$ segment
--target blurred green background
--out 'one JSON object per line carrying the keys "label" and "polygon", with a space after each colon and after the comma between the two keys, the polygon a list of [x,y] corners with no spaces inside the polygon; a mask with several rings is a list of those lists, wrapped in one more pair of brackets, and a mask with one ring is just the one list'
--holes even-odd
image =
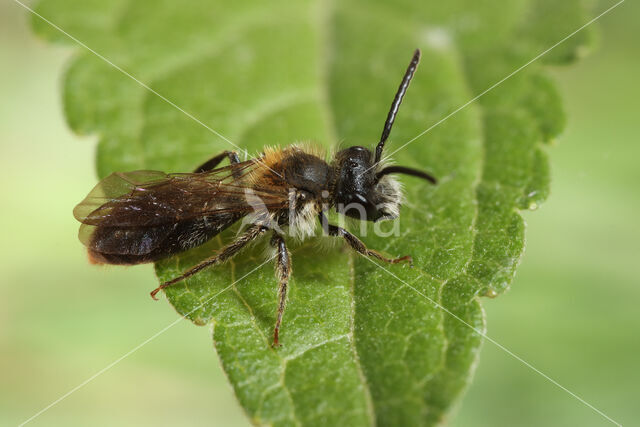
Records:
{"label": "blurred green background", "polygon": [[[565,132],[550,151],[553,175],[552,196],[539,211],[525,214],[528,224],[526,253],[511,291],[495,300],[484,299],[488,322],[488,335],[620,423],[631,425],[638,419],[637,387],[640,382],[640,325],[638,265],[640,258],[640,228],[637,215],[640,210],[640,146],[638,142],[640,105],[639,4],[628,1],[599,22],[600,47],[577,65],[553,71],[565,101],[569,121]],[[0,175],[2,243],[0,254],[0,425],[17,425],[177,319],[165,303],[154,303],[147,295],[156,285],[151,266],[98,268],[88,265],[84,249],[75,237],[78,225],[70,214],[73,207],[95,183],[94,162],[95,137],[74,135],[66,128],[60,97],[61,74],[72,51],[37,40],[30,32],[27,12],[11,1],[0,3]],[[31,425],[244,425],[248,424],[217,362],[207,329],[180,322],[34,420]],[[484,346],[474,382],[450,423],[456,426],[495,425],[608,425],[605,419],[487,341]]]}

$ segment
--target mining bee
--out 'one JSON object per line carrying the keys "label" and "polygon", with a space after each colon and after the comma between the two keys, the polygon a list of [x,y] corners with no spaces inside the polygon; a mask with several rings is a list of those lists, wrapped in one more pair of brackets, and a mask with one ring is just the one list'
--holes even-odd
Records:
{"label": "mining bee", "polygon": [[[380,140],[373,152],[364,146],[354,146],[339,151],[329,163],[311,148],[296,145],[280,149],[266,149],[260,157],[241,162],[235,151],[225,151],[196,168],[193,173],[168,173],[148,170],[113,173],[101,181],[74,210],[74,216],[82,223],[79,234],[80,240],[88,249],[90,260],[95,263],[130,265],[158,261],[203,244],[238,221],[250,219],[237,238],[214,255],[161,285],[150,293],[154,299],[160,290],[184,280],[208,267],[225,262],[236,255],[248,244],[266,233],[271,233],[270,245],[275,248],[276,274],[279,284],[279,299],[273,336],[273,346],[279,346],[279,332],[284,312],[292,266],[282,228],[303,238],[314,234],[317,224],[321,224],[325,234],[342,238],[356,252],[388,263],[411,262],[411,257],[387,258],[377,251],[367,248],[363,242],[344,228],[329,223],[326,215],[330,208],[345,216],[367,221],[391,220],[398,217],[401,200],[401,189],[393,174],[405,174],[424,179],[434,184],[437,180],[428,173],[401,166],[384,166],[380,159],[400,105],[420,60],[420,51],[416,50],[394,98],[386,119]],[[230,166],[217,167],[225,159],[229,160]]]}

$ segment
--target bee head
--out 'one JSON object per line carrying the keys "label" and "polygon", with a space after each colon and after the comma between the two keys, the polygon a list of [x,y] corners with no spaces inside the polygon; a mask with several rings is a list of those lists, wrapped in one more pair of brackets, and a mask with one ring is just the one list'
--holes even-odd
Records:
{"label": "bee head", "polygon": [[361,220],[376,221],[398,217],[401,198],[401,192],[399,184],[394,178],[388,175],[377,177],[378,165],[374,163],[373,153],[368,149],[360,146],[353,146],[337,153],[334,162],[335,179],[334,204],[338,212],[344,215]]}
{"label": "bee head", "polygon": [[376,221],[396,218],[399,214],[401,198],[401,190],[399,184],[390,174],[404,174],[423,179],[435,184],[437,179],[425,172],[402,166],[382,166],[383,161],[382,156],[385,143],[389,136],[400,105],[416,70],[421,56],[420,50],[416,49],[399,86],[386,119],[380,139],[375,150],[375,155],[367,148],[360,146],[353,146],[337,153],[333,165],[334,196],[333,201],[337,211],[341,214],[361,220]]}

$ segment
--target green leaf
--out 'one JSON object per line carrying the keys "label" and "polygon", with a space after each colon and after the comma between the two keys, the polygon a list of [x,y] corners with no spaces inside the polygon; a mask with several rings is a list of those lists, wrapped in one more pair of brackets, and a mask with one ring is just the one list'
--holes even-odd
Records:
{"label": "green leaf", "polygon": [[[337,244],[327,247],[327,236],[291,244],[294,270],[281,338],[284,345],[276,350],[270,346],[277,301],[272,262],[265,265],[265,241],[223,266],[207,270],[166,291],[173,308],[199,325],[212,324],[215,347],[236,394],[253,423],[281,425],[430,425],[440,423],[471,379],[485,327],[479,296],[497,296],[509,287],[524,247],[524,223],[519,210],[537,207],[549,194],[549,172],[544,144],[561,132],[565,120],[559,97],[542,64],[563,64],[580,56],[592,38],[587,28],[462,109],[393,155],[397,163],[429,170],[441,180],[437,187],[403,177],[407,201],[397,222],[382,228],[398,227],[390,237],[377,237],[372,226],[351,225],[370,247],[395,256],[412,254],[415,267],[376,265]],[[148,1],[42,0],[37,11],[185,111],[254,154],[266,146],[310,141],[331,151],[339,144],[372,146],[378,138],[391,99],[414,48],[422,48],[423,57],[392,134],[388,154],[454,111],[588,21],[580,1],[555,2],[551,0],[420,2],[349,1],[262,2]],[[65,76],[64,104],[69,125],[80,134],[98,134],[97,167],[100,178],[119,170],[148,169],[188,171],[230,145],[191,118],[88,51],[79,49]],[[160,281],[171,279],[232,239],[236,230],[229,230],[206,245],[155,265]],[[51,41],[71,42],[46,23],[34,17],[34,30]]]}

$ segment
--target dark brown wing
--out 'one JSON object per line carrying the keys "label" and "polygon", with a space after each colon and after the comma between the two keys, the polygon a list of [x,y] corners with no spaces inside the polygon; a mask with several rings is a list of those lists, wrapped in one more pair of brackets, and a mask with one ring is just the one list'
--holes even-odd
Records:
{"label": "dark brown wing", "polygon": [[152,261],[201,244],[244,216],[255,211],[270,211],[287,207],[288,195],[286,186],[273,185],[279,180],[269,180],[270,185],[261,185],[257,180],[266,173],[273,174],[263,164],[253,160],[203,173],[189,174],[167,174],[157,171],[136,171],[124,173],[114,173],[102,180],[74,210],[74,215],[82,224],[80,231],[80,240],[87,246],[98,261],[125,264]]}
{"label": "dark brown wing", "polygon": [[146,226],[173,223],[196,217],[209,216],[224,212],[251,211],[254,204],[262,202],[268,209],[277,209],[288,204],[288,195],[286,187],[273,185],[263,186],[255,182],[267,167],[255,161],[248,161],[235,165],[221,168],[205,173],[168,174],[158,171],[145,170],[113,173],[100,181],[88,195],[74,210],[74,217],[84,224],[98,226]]}

